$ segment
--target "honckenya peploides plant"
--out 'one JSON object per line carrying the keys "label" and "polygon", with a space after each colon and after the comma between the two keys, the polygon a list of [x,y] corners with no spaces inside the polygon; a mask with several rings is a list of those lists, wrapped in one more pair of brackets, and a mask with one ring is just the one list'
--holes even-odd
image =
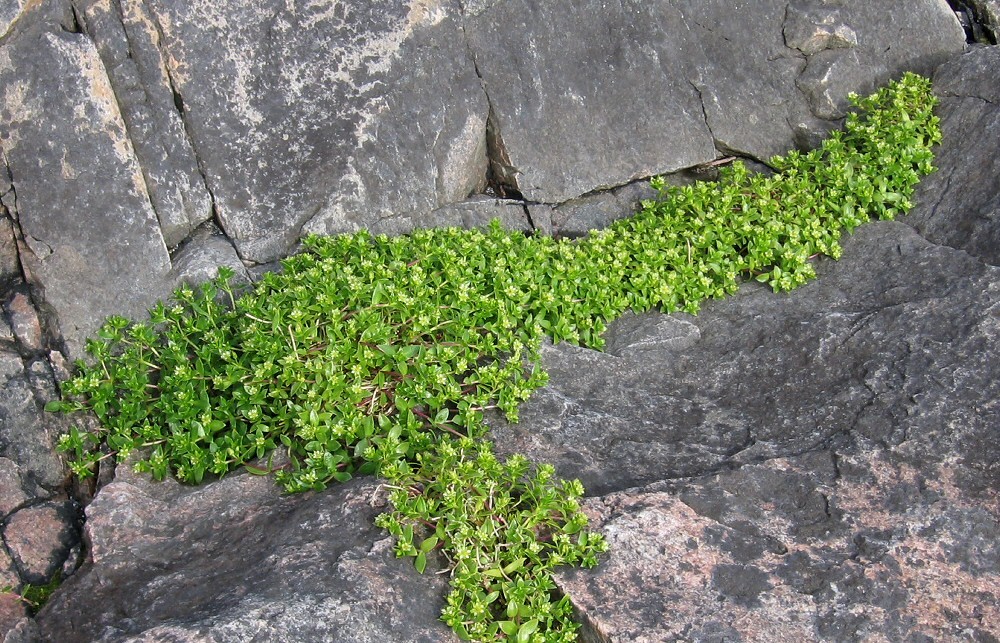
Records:
{"label": "honckenya peploides plant", "polygon": [[601,535],[587,530],[580,504],[581,483],[558,478],[552,467],[516,456],[500,461],[487,438],[484,410],[496,407],[516,422],[518,405],[547,380],[538,354],[544,337],[601,349],[606,325],[628,309],[697,312],[701,301],[734,292],[743,279],[758,279],[782,291],[813,278],[813,256],[840,257],[839,236],[873,217],[889,218],[906,211],[919,176],[932,171],[932,147],[940,137],[929,80],[909,74],[869,97],[854,100],[857,110],[816,150],[771,159],[774,175],[751,174],[739,161],[723,170],[720,181],[676,188],[654,179],[660,198],[643,203],[640,213],[577,241],[507,232],[495,223],[486,230],[436,229],[393,238],[365,233],[305,240],[307,252],[285,259],[283,272],[268,274],[239,298],[228,285],[229,271],[198,288],[181,287],[170,304],[158,304],[143,324],[113,316],[87,347],[93,360],[79,363],[54,410],[95,412],[102,427],[95,433],[73,429],[59,442],[77,476],[90,476],[103,451],[123,460],[134,453],[138,470],[195,484],[282,449],[291,464],[250,468],[254,473],[271,472],[287,491],[316,490],[358,474],[379,474],[391,490],[392,510],[377,519],[396,539],[396,555],[410,557],[422,573],[432,552],[447,565],[452,585],[441,617],[464,640],[571,641],[577,637],[569,600],[558,592],[551,571],[560,564],[594,566],[607,545]]}

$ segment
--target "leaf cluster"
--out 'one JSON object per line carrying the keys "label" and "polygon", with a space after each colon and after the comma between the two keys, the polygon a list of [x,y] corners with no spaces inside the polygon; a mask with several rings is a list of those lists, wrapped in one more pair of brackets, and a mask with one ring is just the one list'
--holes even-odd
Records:
{"label": "leaf cluster", "polygon": [[506,637],[516,641],[574,641],[576,629],[568,597],[558,595],[551,571],[558,565],[594,566],[607,544],[601,535],[585,531],[587,520],[578,503],[584,489],[579,482],[558,479],[551,464],[532,467],[526,458],[517,454],[502,462],[494,455],[489,441],[446,440],[431,456],[418,455],[415,463],[397,461],[387,475],[393,482],[391,497],[394,511],[380,515],[376,522],[396,537],[397,556],[412,556],[417,570],[423,573],[429,553],[440,549],[449,564],[452,589],[441,617],[462,639],[489,640]]}
{"label": "leaf cluster", "polygon": [[[453,590],[443,617],[458,633],[475,638],[509,638],[520,641],[571,640],[575,629],[566,600],[555,595],[549,570],[560,563],[592,565],[604,541],[587,531],[578,504],[580,483],[555,479],[549,466],[530,467],[522,457],[499,463],[486,440],[485,409],[496,407],[516,422],[518,405],[547,380],[538,355],[544,337],[601,349],[607,324],[628,309],[697,312],[702,301],[736,291],[742,279],[758,279],[781,291],[800,285],[815,275],[810,257],[840,255],[839,236],[873,217],[890,218],[907,210],[915,183],[932,168],[931,147],[940,137],[929,80],[910,74],[869,97],[854,100],[858,110],[816,150],[772,158],[773,175],[752,174],[739,162],[724,170],[720,181],[678,188],[653,180],[661,195],[634,216],[575,241],[505,232],[496,221],[485,230],[435,229],[393,238],[366,233],[305,239],[307,252],[285,259],[281,273],[270,273],[237,298],[224,269],[214,282],[178,290],[172,303],[156,305],[145,324],[114,316],[87,346],[92,362],[77,362],[77,375],[63,386],[64,399],[49,409],[93,411],[101,422],[97,434],[72,428],[59,442],[77,475],[87,477],[101,458],[137,456],[139,470],[195,483],[256,460],[251,473],[272,473],[287,491],[317,490],[360,473],[379,473],[394,487],[394,511],[379,521],[397,537],[398,551],[422,570],[431,552],[440,552],[449,563]],[[279,448],[287,454],[280,466],[259,461]]]}

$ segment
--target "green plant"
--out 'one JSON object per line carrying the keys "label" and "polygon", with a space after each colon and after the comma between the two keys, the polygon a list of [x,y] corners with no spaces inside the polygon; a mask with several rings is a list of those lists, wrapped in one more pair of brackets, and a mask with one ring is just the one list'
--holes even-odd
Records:
{"label": "green plant", "polygon": [[33,585],[29,583],[24,585],[20,590],[15,590],[14,586],[5,586],[0,589],[0,594],[9,594],[15,596],[27,606],[29,613],[33,616],[47,603],[51,596],[62,583],[62,577],[61,572],[57,571],[47,583],[43,585]]}
{"label": "green plant", "polygon": [[87,348],[94,361],[82,363],[51,409],[94,411],[102,424],[97,434],[73,429],[59,441],[77,476],[86,477],[102,457],[139,455],[138,470],[195,483],[283,448],[290,465],[247,467],[254,473],[272,472],[288,492],[321,488],[359,473],[378,473],[393,487],[393,511],[378,519],[397,539],[397,554],[412,557],[421,572],[431,552],[440,552],[452,571],[452,589],[443,617],[461,636],[525,641],[572,640],[575,634],[567,599],[556,596],[550,570],[561,563],[593,565],[605,545],[600,535],[588,532],[577,499],[583,491],[578,482],[558,480],[546,464],[532,469],[523,458],[497,462],[486,439],[483,411],[495,406],[516,422],[518,405],[547,380],[538,355],[544,336],[601,349],[606,324],[628,309],[697,312],[701,301],[734,292],[742,279],[753,278],[785,291],[815,276],[810,257],[840,255],[839,236],[874,216],[889,218],[908,209],[914,185],[931,167],[931,148],[940,138],[929,81],[909,73],[867,99],[854,99],[859,110],[817,150],[773,158],[774,175],[751,174],[739,161],[723,171],[721,181],[676,188],[654,179],[661,198],[645,202],[639,213],[576,242],[504,232],[496,221],[486,230],[431,229],[395,238],[362,233],[305,240],[307,252],[284,260],[283,272],[266,274],[248,293],[236,298],[224,269],[216,281],[178,290],[173,303],[154,307],[146,324],[113,316]]}

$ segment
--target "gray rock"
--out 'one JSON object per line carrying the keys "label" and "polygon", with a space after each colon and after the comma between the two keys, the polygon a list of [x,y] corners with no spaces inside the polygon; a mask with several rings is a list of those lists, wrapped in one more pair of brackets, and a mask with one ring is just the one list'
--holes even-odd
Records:
{"label": "gray rock", "polygon": [[610,4],[597,2],[535,3],[512,0],[489,4],[467,11],[467,34],[491,105],[494,159],[504,158],[509,182],[531,201],[556,203],[599,189],[712,160],[716,155],[697,90],[688,81],[700,59],[698,42],[688,31],[679,12],[669,3]]}
{"label": "gray rock", "polygon": [[445,578],[437,574],[418,575],[408,561],[396,559],[388,536],[373,524],[381,495],[375,480],[356,480],[318,494],[282,495],[271,479],[240,473],[192,489],[171,481],[155,483],[120,468],[118,478],[102,490],[87,510],[86,532],[91,546],[92,563],[66,582],[37,618],[44,640],[75,641],[201,641],[291,640],[300,641],[454,641],[447,627],[437,619],[445,591]]}
{"label": "gray rock", "polygon": [[179,3],[150,0],[145,3],[159,32],[171,83],[184,105],[184,120],[214,199],[218,218],[244,259],[263,263],[286,254],[304,230],[332,233],[363,228],[386,215],[429,211],[474,193],[485,179],[486,103],[462,36],[457,2],[414,3],[391,0],[337,4],[320,3],[297,8],[282,2],[221,4],[207,1]]}
{"label": "gray rock", "polygon": [[[566,201],[551,209],[550,217],[554,231],[558,235],[568,237],[580,237],[592,230],[604,228],[614,221],[634,214],[639,210],[641,200],[656,198],[657,193],[646,180],[640,180],[615,189]],[[533,216],[538,206],[528,206]]]}
{"label": "gray rock", "polygon": [[183,105],[177,104],[159,43],[160,31],[141,0],[85,0],[76,4],[84,19],[86,31],[94,40],[105,67],[144,178],[149,197],[167,247],[177,246],[196,226],[212,217],[212,202],[182,121]]}
{"label": "gray rock", "polygon": [[193,233],[182,247],[174,255],[172,260],[171,281],[174,288],[184,283],[195,285],[217,278],[219,267],[225,266],[231,268],[235,274],[231,282],[234,285],[249,283],[250,278],[246,268],[240,259],[231,241],[212,223],[206,223]]}
{"label": "gray rock", "polygon": [[58,314],[61,332],[73,357],[81,357],[84,338],[93,334],[109,313],[139,315],[146,310],[170,264],[136,156],[118,108],[118,104],[91,39],[65,30],[58,3],[35,4],[19,21],[20,28],[0,46],[0,118],[5,124],[0,137],[16,194],[17,218],[26,243],[20,256],[46,301]]}
{"label": "gray rock", "polygon": [[25,372],[23,363],[16,353],[0,352],[0,380],[4,384],[0,389],[0,456],[13,461],[19,468],[23,490],[33,498],[46,497],[49,491],[59,488],[63,484],[66,474],[63,463],[54,450],[59,435],[67,429],[66,419],[44,413],[41,402],[36,396],[37,378]]}
{"label": "gray rock", "polygon": [[7,632],[3,640],[6,643],[38,643],[41,641],[38,629],[33,619],[29,618],[23,618],[16,622],[13,628]]}
{"label": "gray rock", "polygon": [[945,143],[940,147],[935,163],[941,170],[924,179],[918,187],[915,198],[930,205],[913,213],[907,220],[931,241],[961,249],[994,265],[1000,265],[1000,193],[997,189],[1000,161],[992,152],[1000,142],[1000,89],[995,81],[1000,70],[1000,47],[977,49],[941,67],[935,78],[935,88],[940,97],[939,111]]}
{"label": "gray rock", "polygon": [[1000,39],[1000,0],[963,0],[955,3],[956,10],[961,9],[970,14],[966,16],[970,24],[968,26],[973,33],[976,42],[997,44]]}
{"label": "gray rock", "polygon": [[17,340],[26,351],[37,351],[42,349],[42,331],[40,321],[29,297],[24,292],[14,292],[5,303],[3,307],[10,321],[12,331]]}
{"label": "gray rock", "polygon": [[4,0],[0,5],[0,38],[6,36],[9,32],[14,24],[21,15],[26,4],[30,4],[24,0]]}
{"label": "gray rock", "polygon": [[21,480],[20,469],[16,462],[5,457],[0,457],[0,522],[9,514],[27,501],[28,497],[21,488]]}
{"label": "gray rock", "polygon": [[[489,138],[494,175],[532,201],[554,204],[637,179],[712,161],[719,151],[765,160],[798,144],[813,144],[843,113],[848,91],[863,92],[908,68],[926,71],[964,48],[964,35],[954,15],[942,1],[926,0],[902,4],[888,0],[831,7],[828,3],[769,0],[746,10],[725,0],[632,5],[589,3],[560,6],[512,1],[475,4],[467,9],[467,33],[491,106]],[[898,34],[893,16],[905,10],[906,35]]]}
{"label": "gray rock", "polygon": [[858,43],[857,33],[853,28],[842,21],[839,10],[834,7],[802,5],[789,3],[783,28],[784,41],[787,46],[798,50],[807,55],[811,55],[827,49],[856,47]]}
{"label": "gray rock", "polygon": [[[931,245],[903,224],[887,222],[867,225],[848,240],[843,260],[818,264],[819,279],[790,295],[774,294],[765,288],[747,284],[736,296],[707,305],[699,317],[647,315],[640,320],[616,322],[608,332],[610,352],[600,353],[563,344],[542,351],[551,382],[522,406],[519,425],[495,424],[494,437],[502,448],[522,452],[581,478],[591,493],[600,494],[663,480],[704,475],[742,464],[801,453],[853,433],[894,445],[921,431],[939,433],[948,422],[965,422],[970,433],[987,433],[1000,396],[998,375],[984,349],[999,328],[995,313],[998,271],[959,251]],[[980,446],[982,459],[1000,455],[989,444]],[[952,320],[959,309],[964,323],[957,327]],[[871,277],[871,265],[880,266],[877,282]],[[617,329],[623,325],[630,339],[619,338]]]}
{"label": "gray rock", "polygon": [[820,52],[810,57],[805,69],[796,81],[796,85],[806,97],[813,114],[821,119],[832,120],[843,118],[851,107],[847,95],[852,91],[862,94],[869,94],[874,88],[874,81],[869,71],[860,65],[860,58],[856,50],[832,49]]}
{"label": "gray rock", "polygon": [[20,277],[20,265],[18,257],[17,243],[14,234],[13,222],[6,213],[6,208],[0,206],[0,242],[0,284],[9,284]]}

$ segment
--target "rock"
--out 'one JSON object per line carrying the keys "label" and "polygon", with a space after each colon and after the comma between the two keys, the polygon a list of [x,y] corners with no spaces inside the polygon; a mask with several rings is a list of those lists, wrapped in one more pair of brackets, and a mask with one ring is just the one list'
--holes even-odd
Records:
{"label": "rock", "polygon": [[[657,194],[647,180],[640,180],[615,189],[567,201],[551,209],[550,217],[554,232],[560,236],[571,237],[580,237],[590,231],[606,227],[616,220],[635,214],[639,210],[641,200],[655,198]],[[534,218],[537,209],[545,206],[528,206]],[[669,181],[674,184],[680,181]]]}
{"label": "rock", "polygon": [[489,135],[494,175],[532,201],[554,204],[634,180],[712,161],[720,151],[766,160],[802,142],[814,143],[842,114],[848,91],[865,91],[906,69],[928,70],[964,48],[964,36],[956,18],[942,1],[924,0],[907,6],[907,33],[902,38],[884,17],[901,8],[889,0],[832,7],[816,2],[789,4],[783,0],[756,3],[751,12],[726,1],[665,3],[636,6],[576,3],[572,8],[511,0],[467,7],[469,41],[492,108]]}
{"label": "rock", "polygon": [[982,506],[957,485],[949,462],[918,468],[899,461],[874,443],[858,443],[857,448],[774,459],[702,479],[679,483],[670,491],[631,491],[588,500],[585,507],[611,544],[606,561],[594,571],[562,572],[559,583],[586,617],[590,640],[799,640],[854,641],[882,637],[892,640],[946,640],[965,637],[985,641],[996,635],[1000,616],[997,589],[1000,578],[1000,548],[991,536],[999,526],[996,488]]}
{"label": "rock", "polygon": [[17,595],[11,592],[0,592],[0,640],[6,641],[6,635],[17,627],[22,620],[26,620],[27,614],[27,607]]}
{"label": "rock", "polygon": [[789,47],[798,50],[807,55],[811,55],[827,49],[846,48],[856,47],[858,43],[857,33],[853,28],[842,21],[839,10],[832,7],[789,4],[783,28],[785,44]]}
{"label": "rock", "polygon": [[915,199],[927,204],[907,218],[922,234],[932,241],[961,249],[994,265],[1000,265],[1000,193],[996,188],[997,178],[1000,174],[1000,159],[989,152],[995,142],[1000,142],[1000,92],[995,81],[1000,70],[1000,47],[977,49],[942,66],[935,76],[935,88],[940,97],[939,111],[945,143],[939,149],[935,163],[941,170],[924,179],[918,187]]}
{"label": "rock", "polygon": [[17,218],[26,243],[20,258],[44,293],[44,301],[57,312],[61,332],[73,358],[82,357],[83,340],[94,333],[108,314],[141,315],[158,293],[160,281],[169,268],[169,259],[130,138],[120,114],[117,101],[93,42],[84,35],[67,31],[60,3],[35,3],[18,21],[19,28],[0,46],[0,117],[5,124],[0,140],[16,194]]}
{"label": "rock", "polygon": [[[917,431],[939,432],[941,424],[966,418],[968,409],[979,409],[968,421],[967,430],[985,435],[998,386],[997,374],[982,348],[998,330],[993,307],[999,290],[996,271],[965,254],[927,243],[903,224],[886,222],[867,225],[848,240],[843,260],[818,264],[819,279],[790,295],[777,295],[762,287],[747,285],[732,298],[709,304],[697,318],[677,314],[667,323],[659,314],[611,325],[607,354],[564,345],[543,349],[550,382],[521,407],[519,425],[495,424],[495,440],[506,449],[522,452],[581,478],[591,493],[600,494],[668,479],[704,475],[739,464],[800,453],[853,432],[895,445]],[[630,324],[631,345],[616,336],[620,323]],[[879,285],[870,280],[870,265],[880,265]],[[952,323],[956,310],[962,311],[963,326]],[[955,380],[941,380],[939,373],[953,373]]]}
{"label": "rock", "polygon": [[[18,255],[16,239],[14,233],[13,223],[7,214],[0,216],[0,285],[6,286],[17,280],[20,276],[20,266]],[[0,207],[0,213],[4,212],[7,208]]]}
{"label": "rock", "polygon": [[[583,2],[570,5],[510,0],[467,11],[467,34],[490,103],[494,171],[531,201],[557,203],[599,189],[713,160],[716,154],[697,91],[688,81],[698,61],[699,44],[689,33],[679,12],[668,3],[629,5]],[[650,109],[664,117],[650,118]]]}
{"label": "rock", "polygon": [[175,247],[197,226],[212,217],[212,202],[182,119],[184,108],[180,98],[175,96],[160,45],[160,30],[141,1],[87,0],[76,4],[84,19],[86,31],[94,39],[119,105],[123,122],[127,128],[164,241],[168,247]]}
{"label": "rock", "polygon": [[206,1],[177,3],[154,0],[145,3],[159,36],[172,86],[184,106],[183,118],[215,202],[218,219],[244,259],[262,263],[285,255],[304,230],[334,233],[366,227],[384,216],[428,211],[465,198],[481,186],[485,178],[486,103],[462,36],[458,3],[385,0],[373,3],[318,4],[295,8],[283,1],[218,3]]}
{"label": "rock", "polygon": [[0,456],[14,462],[19,468],[23,490],[33,498],[44,497],[62,485],[66,475],[63,463],[55,451],[55,446],[59,436],[66,428],[67,419],[48,414],[42,410],[43,403],[36,398],[36,385],[40,384],[37,377],[25,372],[24,365],[17,353],[0,352],[0,381],[4,382],[0,390]]}
{"label": "rock", "polygon": [[971,34],[971,41],[986,43],[997,44],[1000,39],[1000,0],[962,0],[955,3],[960,18],[967,20],[968,24],[963,21],[963,25]]}
{"label": "rock", "polygon": [[19,509],[8,518],[2,528],[3,540],[13,559],[23,581],[36,585],[43,585],[49,582],[57,571],[62,571],[64,563],[79,543],[79,528],[78,509],[72,501],[64,498],[50,500],[43,503]]}
{"label": "rock", "polygon": [[[782,296],[755,285],[745,285],[735,297],[708,304],[699,316],[628,315],[611,325],[605,354],[563,345],[543,349],[551,383],[522,406],[519,426],[490,418],[499,448],[554,463],[561,474],[581,478],[592,495],[584,507],[611,545],[604,563],[594,570],[561,571],[559,587],[570,596],[585,623],[583,640],[820,640],[824,641],[994,639],[1000,635],[1000,550],[993,535],[1000,526],[1000,449],[994,436],[1000,412],[997,365],[992,352],[999,330],[1000,275],[987,240],[995,239],[997,220],[991,214],[995,169],[977,173],[974,148],[958,132],[971,110],[972,122],[990,124],[996,113],[993,52],[981,49],[943,67],[938,77],[946,135],[939,154],[940,173],[928,178],[948,194],[937,200],[934,188],[921,185],[914,213],[900,221],[867,224],[845,240],[842,260],[818,262],[818,280]],[[957,201],[966,190],[985,198],[982,211]],[[936,243],[915,234],[912,223]]]}
{"label": "rock", "polygon": [[4,303],[4,308],[10,320],[12,331],[17,340],[25,351],[38,351],[42,349],[42,331],[40,321],[29,297],[24,292],[16,292]]}
{"label": "rock", "polygon": [[5,457],[0,457],[0,521],[28,500],[28,497],[21,488],[20,471],[16,462]]}
{"label": "rock", "polygon": [[231,268],[235,274],[231,282],[234,285],[249,283],[250,278],[246,268],[240,259],[231,241],[212,223],[206,223],[193,233],[182,248],[173,255],[171,277],[175,287],[185,283],[195,285],[217,278],[219,267],[225,266]]}
{"label": "rock", "polygon": [[155,483],[120,468],[118,479],[102,489],[87,511],[86,528],[93,562],[66,582],[37,618],[43,640],[76,641],[158,640],[195,641],[208,637],[216,641],[274,640],[319,641],[455,641],[438,617],[445,592],[445,578],[429,572],[419,576],[408,561],[395,559],[390,539],[372,523],[379,510],[371,504],[379,495],[377,482],[362,478],[317,494],[282,495],[271,479],[240,473],[192,489],[171,481]]}

